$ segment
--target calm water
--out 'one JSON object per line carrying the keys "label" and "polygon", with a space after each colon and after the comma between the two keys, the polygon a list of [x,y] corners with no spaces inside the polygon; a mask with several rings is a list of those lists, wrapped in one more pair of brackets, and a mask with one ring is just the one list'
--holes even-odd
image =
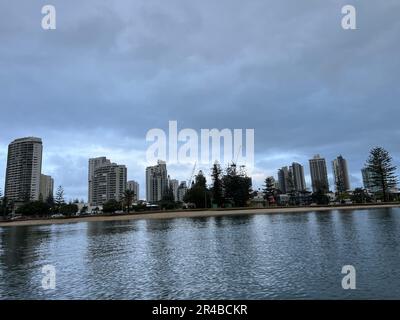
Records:
{"label": "calm water", "polygon": [[[0,228],[0,299],[211,299],[342,298],[400,298],[400,208],[371,210],[316,212],[288,214],[158,220],[77,223],[60,225]],[[342,290],[341,285],[341,267],[348,264],[355,266],[357,273],[357,290]],[[43,290],[41,286],[42,277],[41,268],[47,264],[55,265],[57,271],[56,290]]]}

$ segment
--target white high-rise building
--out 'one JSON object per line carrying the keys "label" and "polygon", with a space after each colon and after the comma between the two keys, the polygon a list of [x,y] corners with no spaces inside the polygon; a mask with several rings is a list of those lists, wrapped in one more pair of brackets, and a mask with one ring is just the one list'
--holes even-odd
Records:
{"label": "white high-rise building", "polygon": [[92,206],[99,206],[110,200],[122,201],[123,195],[126,190],[127,184],[127,169],[125,165],[119,165],[114,163],[101,165],[95,168],[92,183],[93,191]]}
{"label": "white high-rise building", "polygon": [[289,177],[289,171],[287,166],[285,166],[278,170],[278,178],[279,190],[284,194],[289,192],[289,181],[288,183]]}
{"label": "white high-rise building", "polygon": [[293,162],[289,169],[292,175],[293,182],[295,191],[301,192],[302,191],[306,190],[306,186],[304,173],[304,169],[302,165],[298,163],[294,162]]}
{"label": "white high-rise building", "polygon": [[309,160],[310,170],[312,185],[313,192],[321,191],[325,193],[329,192],[329,183],[327,174],[327,170],[326,163],[325,159],[320,157],[319,155],[315,155],[314,158]]}
{"label": "white high-rise building", "polygon": [[40,138],[32,137],[23,138],[17,139],[10,143],[8,147],[8,152],[6,172],[5,191],[5,196],[10,200],[18,201],[37,200],[39,199],[40,191],[40,184],[42,164],[42,141]]}
{"label": "white high-rise building", "polygon": [[43,201],[46,201],[50,196],[53,197],[54,187],[54,180],[51,176],[42,174],[41,176],[40,183],[40,194]]}
{"label": "white high-rise building", "polygon": [[111,163],[112,162],[105,157],[96,157],[98,158],[93,158],[89,159],[88,174],[88,202],[90,206],[95,205],[94,202],[94,190],[93,186],[94,176],[96,168],[97,168],[104,165],[110,165]]}
{"label": "white high-rise building", "polygon": [[168,187],[168,177],[167,173],[166,162],[159,160],[156,166],[150,166],[146,168],[146,200],[151,203],[153,203],[161,200]]}
{"label": "white high-rise building", "polygon": [[340,155],[332,162],[334,176],[335,182],[335,187],[337,192],[345,192],[349,190],[350,190],[350,183],[348,171],[347,161]]}
{"label": "white high-rise building", "polygon": [[138,201],[140,199],[139,196],[139,183],[133,180],[131,180],[127,182],[127,189],[133,191],[135,194],[134,201]]}

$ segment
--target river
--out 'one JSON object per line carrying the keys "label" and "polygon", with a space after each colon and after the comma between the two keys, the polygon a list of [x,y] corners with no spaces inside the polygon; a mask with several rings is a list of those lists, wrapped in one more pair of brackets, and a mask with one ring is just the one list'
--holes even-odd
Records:
{"label": "river", "polygon": [[[294,213],[216,217],[71,223],[50,225],[6,227],[0,228],[0,299],[361,299],[400,299],[400,208],[379,208],[379,209]],[[346,290],[342,289],[342,269],[343,265],[353,265],[356,271],[356,290]],[[46,275],[42,268],[49,265],[55,266],[54,289],[44,288],[41,282]]]}

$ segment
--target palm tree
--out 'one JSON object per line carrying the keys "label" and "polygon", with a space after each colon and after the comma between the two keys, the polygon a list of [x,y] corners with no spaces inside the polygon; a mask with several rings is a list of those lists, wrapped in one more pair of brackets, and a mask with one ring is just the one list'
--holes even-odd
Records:
{"label": "palm tree", "polygon": [[130,209],[135,198],[135,192],[132,190],[125,190],[124,194],[123,195],[122,200],[124,208],[126,208],[128,213],[130,213]]}

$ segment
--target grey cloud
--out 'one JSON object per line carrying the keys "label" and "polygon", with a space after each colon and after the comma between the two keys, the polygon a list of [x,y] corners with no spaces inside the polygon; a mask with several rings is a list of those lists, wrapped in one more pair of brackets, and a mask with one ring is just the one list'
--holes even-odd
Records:
{"label": "grey cloud", "polygon": [[[314,153],[321,153],[329,162],[340,153],[348,160],[354,184],[359,183],[359,172],[372,146],[381,144],[390,151],[398,164],[400,157],[398,145],[398,103],[400,94],[397,80],[400,69],[398,37],[400,26],[397,15],[400,5],[397,0],[388,0],[382,3],[351,1],[358,10],[358,31],[345,31],[340,28],[341,6],[350,1],[257,1],[245,2],[237,0],[213,1],[154,0],[148,1],[55,1],[59,29],[47,33],[40,28],[40,8],[45,2],[1,1],[0,10],[5,13],[0,21],[0,80],[1,92],[0,145],[4,146],[15,137],[38,134],[45,140],[48,151],[59,150],[57,143],[68,146],[72,158],[74,149],[103,145],[111,153],[127,147],[140,157],[146,147],[144,140],[147,130],[156,127],[166,128],[169,120],[178,120],[179,128],[254,128],[256,132],[256,159],[260,170],[275,172],[277,168],[293,161],[290,157],[295,154],[305,166]],[[86,177],[78,178],[85,170],[86,164],[77,153],[75,160],[62,162],[63,170],[57,176],[76,196],[85,190]],[[129,170],[143,182],[143,166],[134,160]],[[51,157],[46,165],[55,167],[61,160]],[[288,155],[288,159],[267,160],[277,154]],[[178,168],[173,174],[185,176]]]}

